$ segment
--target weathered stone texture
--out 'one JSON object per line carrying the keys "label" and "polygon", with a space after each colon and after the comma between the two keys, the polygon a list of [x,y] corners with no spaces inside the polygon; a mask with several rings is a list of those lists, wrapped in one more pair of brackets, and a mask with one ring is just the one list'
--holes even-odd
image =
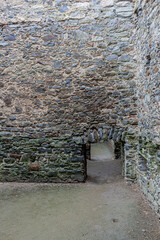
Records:
{"label": "weathered stone texture", "polygon": [[[126,12],[133,13],[133,4],[128,1],[125,5],[120,1],[38,1],[34,2],[30,1],[8,1],[8,3],[4,2],[1,7],[4,13],[1,16],[1,35],[0,39],[1,45],[1,82],[5,85],[1,89],[1,110],[3,117],[2,126],[2,130],[5,130],[7,125],[13,132],[15,128],[19,131],[26,132],[37,132],[44,133],[44,128],[50,131],[60,134],[78,132],[82,133],[85,128],[89,128],[93,125],[98,125],[102,123],[122,126],[137,125],[135,83],[134,85],[135,73],[134,75],[135,61],[133,58],[133,47],[131,43],[130,35],[133,28],[132,18],[124,16]],[[12,123],[13,118],[9,115],[15,116],[15,121]],[[21,108],[21,112],[16,110]]]}
{"label": "weathered stone texture", "polygon": [[159,214],[160,201],[159,148],[160,141],[159,134],[160,85],[159,76],[159,0],[137,0],[133,1],[111,0],[67,0],[43,1],[1,0],[0,31],[0,162],[0,179],[4,181],[40,181],[61,182],[84,181],[86,176],[85,156],[86,158],[85,146],[93,142],[114,140],[116,148],[116,154],[120,156],[120,148],[123,162],[123,175],[127,180],[138,181]]}
{"label": "weathered stone texture", "polygon": [[14,136],[10,133],[1,133],[0,136],[0,161],[1,165],[0,172],[0,177],[1,181],[13,181],[46,182],[81,182],[85,181],[86,176],[85,165],[85,156],[83,151],[82,144],[70,138],[64,137],[41,138],[37,138],[33,139],[28,136],[22,136],[18,135]]}
{"label": "weathered stone texture", "polygon": [[151,139],[155,142],[160,143],[160,123],[159,119],[160,115],[160,82],[159,69],[160,63],[159,54],[160,32],[159,24],[160,20],[159,12],[160,10],[160,5],[158,0],[152,1],[141,1],[137,7],[137,13],[136,32],[137,36],[136,40],[137,60],[138,72],[137,76],[138,96],[139,126],[141,134],[147,135]]}
{"label": "weathered stone texture", "polygon": [[[0,86],[1,96],[0,100],[1,110],[0,120],[2,136],[1,143],[1,179],[12,180],[36,180],[43,181],[43,177],[47,181],[46,174],[40,174],[46,172],[49,166],[40,159],[44,159],[49,162],[50,156],[54,155],[53,148],[50,144],[51,139],[55,137],[60,141],[65,136],[69,138],[78,137],[81,143],[81,149],[84,143],[106,140],[105,134],[116,141],[120,141],[121,134],[130,126],[136,127],[138,122],[137,115],[135,83],[135,76],[134,71],[136,64],[134,57],[134,50],[131,35],[134,26],[132,17],[133,11],[133,4],[129,1],[107,0],[103,1],[25,1],[17,0],[13,1],[2,1],[0,21],[1,26],[0,45],[0,57],[1,65]],[[58,173],[60,166],[65,171],[75,170],[75,165],[72,170],[68,155],[63,159],[64,150],[57,150],[62,158],[58,160],[60,165],[55,168]],[[29,152],[35,155],[33,169],[29,159],[27,164],[22,164],[21,160],[15,161],[10,155],[17,154],[22,157]],[[67,169],[61,165],[61,160],[69,163]],[[85,170],[83,164],[80,171],[83,177]],[[43,143],[35,144],[36,139],[40,139]],[[70,151],[74,152],[74,148],[70,144]],[[117,129],[125,129],[113,131],[115,125]],[[2,134],[9,133],[11,137]],[[55,180],[48,177],[48,181]],[[111,129],[106,134],[106,129]],[[17,167],[21,165],[21,170]],[[79,181],[85,179],[81,177]]]}
{"label": "weathered stone texture", "polygon": [[138,101],[139,123],[139,134],[140,138],[139,143],[139,148],[138,150],[139,154],[137,170],[137,175],[138,181],[144,192],[152,203],[152,205],[156,211],[160,214],[160,163],[159,159],[160,143],[160,78],[159,71],[160,61],[159,54],[160,32],[159,24],[160,20],[160,5],[159,0],[152,0],[146,1],[138,1],[135,9],[136,17],[136,42],[135,46],[137,58],[137,79]]}

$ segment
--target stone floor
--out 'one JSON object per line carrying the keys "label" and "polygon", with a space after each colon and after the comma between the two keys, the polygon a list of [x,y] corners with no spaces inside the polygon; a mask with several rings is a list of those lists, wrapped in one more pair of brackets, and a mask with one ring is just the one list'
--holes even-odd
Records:
{"label": "stone floor", "polygon": [[100,161],[88,161],[87,167],[88,177],[88,181],[98,183],[108,183],[115,182],[121,179],[122,179],[121,172],[122,174],[122,163],[120,159],[115,159],[117,160],[111,160],[99,162]]}
{"label": "stone floor", "polygon": [[112,159],[103,159],[103,161],[88,161],[88,181],[84,184],[56,184],[8,183],[0,183],[0,240],[160,240],[160,227],[158,218],[151,209],[146,200],[136,185],[129,185],[121,178],[121,161]]}
{"label": "stone floor", "polygon": [[121,179],[112,183],[99,184],[88,182],[84,184],[69,184],[65,185],[43,184],[24,184],[10,183],[0,184],[0,240],[145,240],[160,240],[160,228],[158,219],[151,209],[136,185],[129,186]]}

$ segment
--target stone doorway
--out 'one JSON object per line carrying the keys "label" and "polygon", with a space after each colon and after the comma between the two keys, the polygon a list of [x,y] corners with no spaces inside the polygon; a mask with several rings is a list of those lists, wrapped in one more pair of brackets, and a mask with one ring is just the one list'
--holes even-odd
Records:
{"label": "stone doorway", "polygon": [[120,158],[116,159],[115,154],[115,147],[114,143],[111,139],[110,141],[90,144],[90,156],[87,160],[87,180],[93,182],[101,183],[112,182],[118,179],[122,178],[122,163]]}

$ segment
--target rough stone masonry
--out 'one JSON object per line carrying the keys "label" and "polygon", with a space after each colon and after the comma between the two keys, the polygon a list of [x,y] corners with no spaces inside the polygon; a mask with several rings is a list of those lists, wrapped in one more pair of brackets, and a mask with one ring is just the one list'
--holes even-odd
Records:
{"label": "rough stone masonry", "polygon": [[81,182],[86,180],[86,153],[89,148],[90,143],[114,139],[117,154],[121,154],[123,162],[123,172],[125,179],[138,182],[158,213],[160,214],[160,165],[159,108],[160,104],[159,73],[159,57],[158,46],[160,37],[159,32],[159,5],[158,0],[129,1],[111,0],[57,0],[53,1],[47,0],[22,0],[8,1],[1,0],[0,13],[0,138],[0,181],[65,182]]}

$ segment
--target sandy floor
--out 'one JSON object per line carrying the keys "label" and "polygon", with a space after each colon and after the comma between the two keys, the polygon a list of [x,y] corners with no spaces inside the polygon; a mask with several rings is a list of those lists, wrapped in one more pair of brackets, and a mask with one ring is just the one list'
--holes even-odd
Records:
{"label": "sandy floor", "polygon": [[99,183],[109,183],[117,181],[122,179],[122,175],[121,177],[122,171],[122,163],[120,159],[115,159],[117,160],[111,160],[99,162],[97,161],[90,161],[88,160],[87,166],[88,180],[92,182]]}
{"label": "sandy floor", "polygon": [[[0,183],[0,240],[160,240],[160,227],[158,218],[151,209],[142,194],[139,190],[136,185],[127,185],[121,177],[121,160],[106,159],[108,161],[88,161],[88,181],[84,184],[36,184]],[[104,152],[100,146],[99,154],[104,154]]]}
{"label": "sandy floor", "polygon": [[146,201],[135,185],[129,186],[122,180],[107,184],[97,184],[93,183],[60,185],[48,184],[20,184],[10,183],[0,184],[0,240],[142,240],[146,239],[155,240],[160,240],[160,235],[159,222]]}

